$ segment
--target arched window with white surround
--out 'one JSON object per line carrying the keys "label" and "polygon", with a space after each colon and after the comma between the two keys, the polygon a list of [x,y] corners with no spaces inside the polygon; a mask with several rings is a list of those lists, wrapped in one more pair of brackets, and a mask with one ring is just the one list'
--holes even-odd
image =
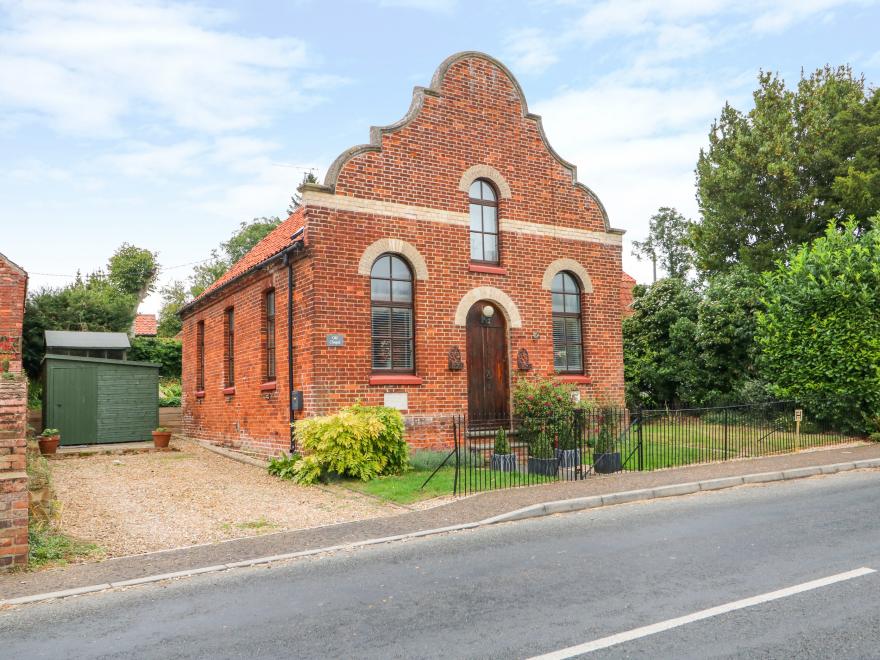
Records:
{"label": "arched window with white surround", "polygon": [[555,274],[551,285],[554,359],[554,368],[557,373],[583,374],[582,320],[581,313],[581,288],[574,276],[565,270]]}
{"label": "arched window with white surround", "polygon": [[387,253],[378,257],[372,267],[370,275],[371,287],[371,301],[372,367],[373,372],[414,373],[413,275],[410,267],[399,255]]}
{"label": "arched window with white surround", "polygon": [[470,238],[470,258],[471,262],[497,265],[499,261],[498,202],[497,193],[493,185],[484,179],[477,179],[469,187]]}

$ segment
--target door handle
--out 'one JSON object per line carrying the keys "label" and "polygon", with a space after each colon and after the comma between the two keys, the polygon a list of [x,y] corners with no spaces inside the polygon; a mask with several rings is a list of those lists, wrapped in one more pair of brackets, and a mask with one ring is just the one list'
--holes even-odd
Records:
{"label": "door handle", "polygon": [[487,369],[486,372],[486,380],[491,380],[491,371]]}

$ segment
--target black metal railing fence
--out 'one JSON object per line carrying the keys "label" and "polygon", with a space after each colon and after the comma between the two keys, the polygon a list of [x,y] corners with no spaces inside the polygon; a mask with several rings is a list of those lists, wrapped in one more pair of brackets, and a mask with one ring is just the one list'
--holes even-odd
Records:
{"label": "black metal railing fence", "polygon": [[530,419],[510,418],[473,420],[464,415],[454,416],[453,423],[455,473],[454,492],[461,495],[495,489],[580,479],[595,473],[609,473],[623,470],[644,471],[702,463],[791,452],[804,448],[836,444],[859,439],[817,419],[793,400],[762,403],[700,408],[632,411],[623,409],[580,410],[565,416]]}

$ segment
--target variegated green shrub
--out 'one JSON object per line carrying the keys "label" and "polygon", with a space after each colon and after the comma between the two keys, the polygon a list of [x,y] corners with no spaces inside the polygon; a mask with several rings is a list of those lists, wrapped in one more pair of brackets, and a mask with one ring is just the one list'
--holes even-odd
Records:
{"label": "variegated green shrub", "polygon": [[402,414],[398,410],[379,406],[371,407],[357,404],[343,409],[334,415],[306,419],[296,422],[296,431],[303,458],[296,463],[294,479],[299,483],[307,484],[314,483],[329,474],[351,477],[367,481],[379,476],[402,472],[409,467],[408,451],[404,436],[404,422]]}

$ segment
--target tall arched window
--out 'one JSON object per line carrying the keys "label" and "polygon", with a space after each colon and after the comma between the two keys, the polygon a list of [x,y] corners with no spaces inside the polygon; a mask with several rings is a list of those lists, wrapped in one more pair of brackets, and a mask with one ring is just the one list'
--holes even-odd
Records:
{"label": "tall arched window", "polygon": [[495,264],[499,264],[498,223],[498,210],[497,195],[493,186],[485,180],[478,179],[471,184],[469,189],[470,205],[470,246],[471,261],[475,262]]}
{"label": "tall arched window", "polygon": [[413,280],[411,268],[402,258],[393,254],[383,254],[374,263],[371,270],[372,354],[372,370],[377,371],[387,371],[413,373],[414,367],[413,296]]}
{"label": "tall arched window", "polygon": [[552,302],[553,330],[554,368],[558,373],[583,373],[583,357],[581,321],[580,288],[574,276],[563,270],[554,277],[551,288]]}

